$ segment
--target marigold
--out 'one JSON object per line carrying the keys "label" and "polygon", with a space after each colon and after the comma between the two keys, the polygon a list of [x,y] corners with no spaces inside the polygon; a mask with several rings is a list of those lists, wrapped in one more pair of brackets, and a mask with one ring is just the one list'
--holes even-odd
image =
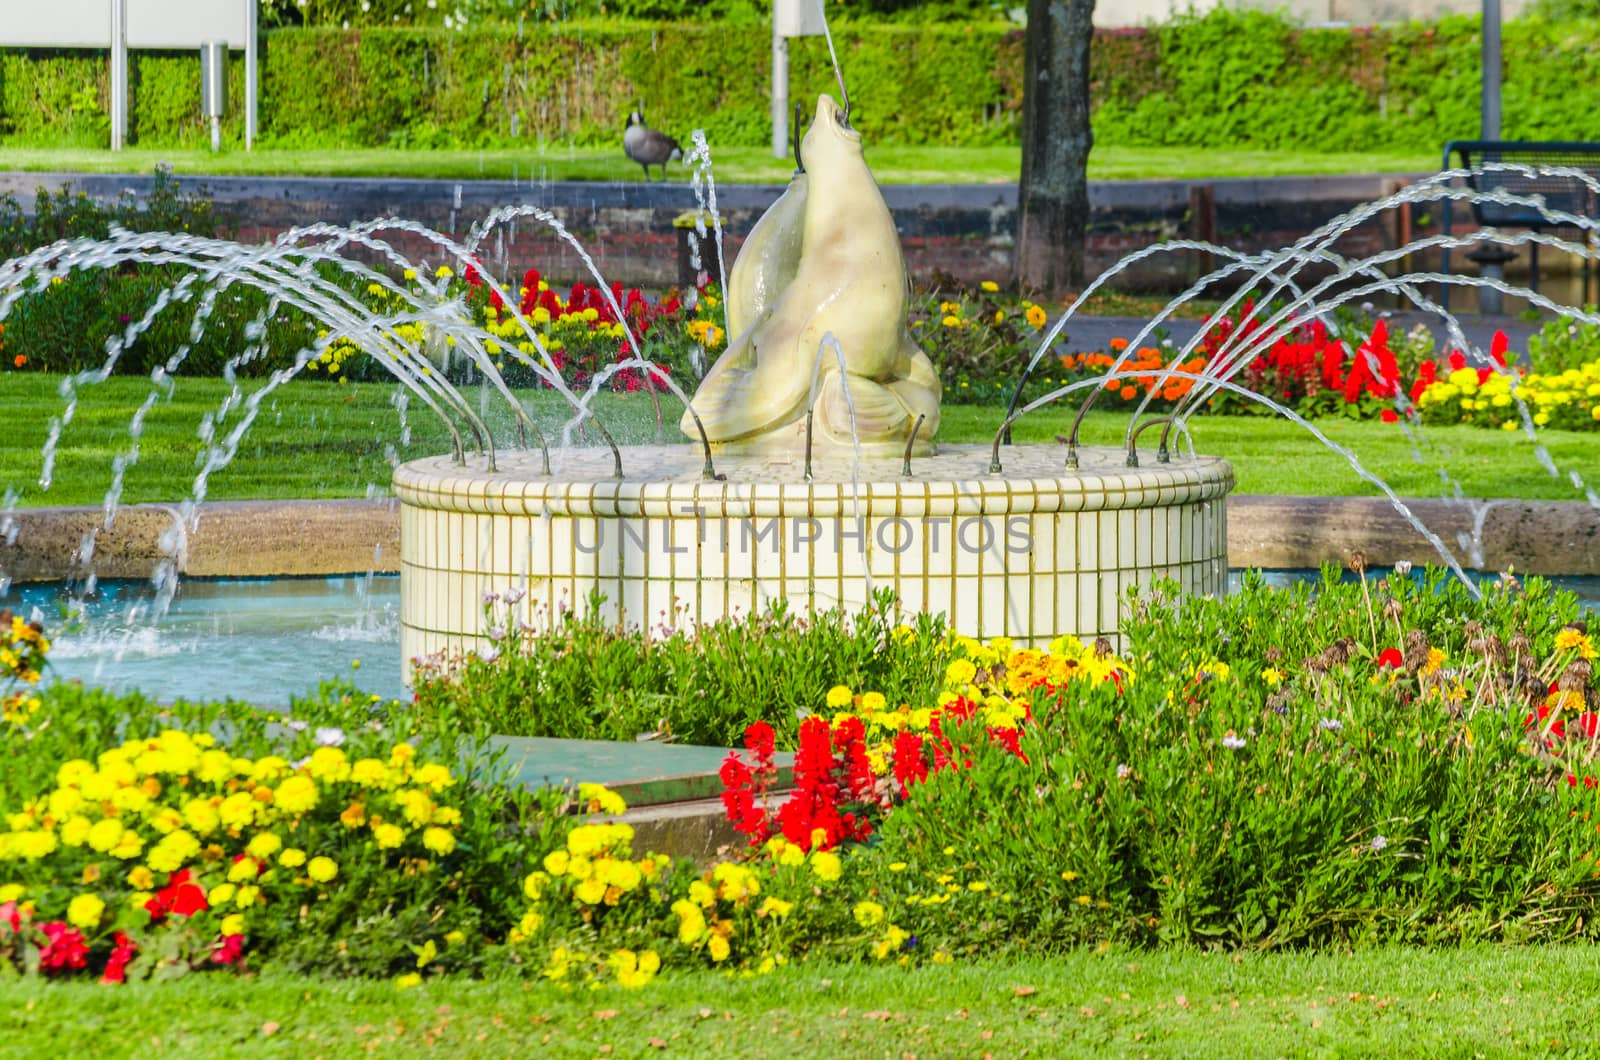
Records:
{"label": "marigold", "polygon": [[337,863],[330,858],[323,856],[319,856],[310,860],[307,866],[307,875],[313,880],[320,883],[328,883],[337,877],[339,869]]}
{"label": "marigold", "polygon": [[74,926],[90,932],[98,926],[105,908],[105,902],[97,895],[86,893],[75,896],[69,904],[67,912],[67,921]]}
{"label": "marigold", "polygon": [[279,785],[274,794],[274,802],[283,812],[293,815],[301,815],[315,808],[319,800],[320,795],[316,782],[310,777],[299,773],[286,779]]}

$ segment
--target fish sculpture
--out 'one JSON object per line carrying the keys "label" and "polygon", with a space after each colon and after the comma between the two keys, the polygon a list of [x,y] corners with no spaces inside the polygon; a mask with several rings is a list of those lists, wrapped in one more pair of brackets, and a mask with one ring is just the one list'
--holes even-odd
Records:
{"label": "fish sculpture", "polygon": [[[913,452],[928,453],[939,422],[940,380],[930,360],[911,337],[907,319],[908,280],[894,219],[863,157],[862,140],[831,96],[823,94],[799,151],[803,168],[751,231],[733,266],[725,297],[730,346],[707,373],[691,402],[711,441],[722,451],[795,453],[805,449],[807,411],[813,412],[812,441],[814,452],[852,451],[858,439],[864,454],[901,453],[915,432]],[[686,411],[681,427],[692,438],[697,436],[692,415]]]}

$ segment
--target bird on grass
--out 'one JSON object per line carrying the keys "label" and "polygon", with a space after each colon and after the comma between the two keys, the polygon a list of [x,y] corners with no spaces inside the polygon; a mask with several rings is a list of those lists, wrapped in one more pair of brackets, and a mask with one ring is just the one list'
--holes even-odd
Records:
{"label": "bird on grass", "polygon": [[667,161],[681,160],[683,156],[681,146],[673,139],[660,131],[647,127],[639,110],[629,114],[624,136],[624,150],[629,158],[643,167],[648,181],[651,165],[660,165],[664,182]]}

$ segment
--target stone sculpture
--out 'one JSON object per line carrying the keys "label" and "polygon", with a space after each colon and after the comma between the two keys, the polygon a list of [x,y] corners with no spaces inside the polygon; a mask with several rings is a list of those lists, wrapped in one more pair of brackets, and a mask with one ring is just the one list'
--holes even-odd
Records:
{"label": "stone sculpture", "polygon": [[[807,409],[814,411],[813,448],[817,453],[852,450],[856,438],[867,453],[900,453],[915,430],[915,452],[928,453],[939,421],[940,382],[932,363],[910,336],[907,320],[908,281],[894,220],[863,158],[861,134],[847,125],[836,101],[823,93],[800,150],[804,169],[754,227],[734,264],[726,292],[729,348],[708,372],[692,401],[710,439],[721,451],[795,453],[805,448]],[[686,412],[682,429],[691,437],[697,436],[692,419]],[[838,353],[823,338],[829,334],[838,342]]]}

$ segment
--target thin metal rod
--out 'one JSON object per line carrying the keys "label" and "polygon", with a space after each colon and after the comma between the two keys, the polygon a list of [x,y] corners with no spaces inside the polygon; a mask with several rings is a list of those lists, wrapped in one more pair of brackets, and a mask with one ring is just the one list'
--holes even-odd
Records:
{"label": "thin metal rod", "polygon": [[813,478],[812,465],[814,414],[814,408],[808,407],[806,419],[806,429],[804,467],[804,480],[810,482]]}
{"label": "thin metal rod", "polygon": [[912,450],[918,433],[926,418],[926,414],[919,415],[907,440],[903,457],[902,476],[908,478],[913,476],[911,464]]}

